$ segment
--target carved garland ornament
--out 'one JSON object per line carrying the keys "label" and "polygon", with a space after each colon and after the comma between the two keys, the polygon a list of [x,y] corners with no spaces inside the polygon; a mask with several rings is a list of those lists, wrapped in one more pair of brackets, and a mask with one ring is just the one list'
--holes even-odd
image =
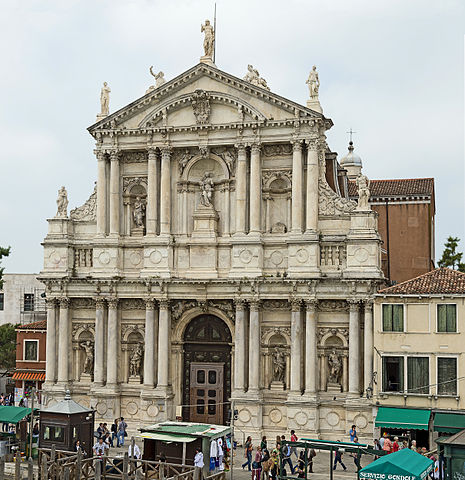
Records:
{"label": "carved garland ornament", "polygon": [[342,328],[336,328],[322,327],[324,328],[319,328],[317,334],[318,338],[318,342],[321,344],[322,339],[326,334],[330,333],[334,336],[337,336],[337,334],[341,335],[348,340],[349,333],[348,329]]}
{"label": "carved garland ornament", "polygon": [[284,310],[289,311],[290,309],[289,302],[286,300],[264,300],[262,305],[264,310]]}
{"label": "carved garland ornament", "polygon": [[293,148],[291,144],[277,144],[273,145],[264,145],[263,148],[263,152],[264,156],[269,157],[284,156],[288,156],[292,155],[292,148]]}
{"label": "carved garland ornament", "polygon": [[197,89],[190,98],[191,103],[196,120],[197,124],[207,124],[208,122],[211,110],[210,105],[210,97],[209,93],[201,89]]}
{"label": "carved garland ornament", "polygon": [[70,215],[70,219],[77,221],[92,221],[96,219],[97,197],[97,186],[95,182],[94,190],[86,202],[81,206],[71,210]]}
{"label": "carved garland ornament", "polygon": [[137,152],[124,152],[122,156],[122,161],[126,163],[142,163],[147,161],[148,156],[147,152],[144,152],[141,151]]}
{"label": "carved garland ornament", "polygon": [[320,311],[347,311],[348,307],[346,301],[342,300],[320,300],[318,303],[318,307]]}
{"label": "carved garland ornament", "polygon": [[269,186],[273,180],[283,178],[287,179],[290,186],[292,182],[292,169],[280,169],[278,170],[262,170],[262,184],[264,189],[269,188]]}

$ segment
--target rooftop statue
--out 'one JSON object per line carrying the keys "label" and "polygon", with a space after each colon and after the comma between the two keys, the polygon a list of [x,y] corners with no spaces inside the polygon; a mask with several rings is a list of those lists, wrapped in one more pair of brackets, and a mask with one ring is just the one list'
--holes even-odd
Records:
{"label": "rooftop statue", "polygon": [[153,70],[153,66],[151,66],[149,70],[151,74],[155,79],[155,88],[158,88],[163,85],[166,81],[164,77],[164,72],[161,71],[156,74],[155,74]]}
{"label": "rooftop statue", "polygon": [[56,202],[57,204],[57,212],[55,216],[55,218],[67,218],[67,213],[68,203],[67,192],[64,186],[63,186],[59,189],[58,193],[58,197]]}
{"label": "rooftop statue", "polygon": [[201,25],[201,32],[205,32],[203,47],[204,47],[205,57],[209,57],[212,58],[214,49],[215,33],[213,28],[211,25],[209,20],[207,19],[204,24]]}
{"label": "rooftop statue", "polygon": [[109,110],[110,94],[111,90],[107,83],[108,82],[104,82],[101,91],[100,101],[101,103],[101,114],[99,115],[105,116],[109,115]]}
{"label": "rooftop statue", "polygon": [[320,83],[318,73],[316,70],[315,64],[312,68],[312,69],[306,82],[309,88],[309,94],[311,99],[317,99],[319,94],[319,89]]}
{"label": "rooftop statue", "polygon": [[370,194],[369,185],[370,187],[370,182],[367,176],[360,174],[356,179],[356,184],[358,188],[358,203],[357,210],[370,210],[369,201]]}
{"label": "rooftop statue", "polygon": [[265,89],[269,91],[270,90],[265,79],[260,77],[258,70],[253,68],[253,66],[249,64],[247,68],[248,68],[248,71],[243,80],[248,81],[248,82]]}

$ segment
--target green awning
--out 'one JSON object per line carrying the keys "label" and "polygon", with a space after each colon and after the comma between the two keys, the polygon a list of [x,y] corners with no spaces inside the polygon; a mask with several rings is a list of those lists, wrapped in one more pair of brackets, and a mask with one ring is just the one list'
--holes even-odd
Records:
{"label": "green awning", "polygon": [[434,431],[440,432],[449,433],[453,434],[465,429],[465,414],[443,413],[435,413],[434,420]]}
{"label": "green awning", "polygon": [[404,480],[424,480],[432,469],[434,462],[430,459],[415,452],[407,448],[394,453],[381,457],[360,470],[359,475],[360,479],[368,479],[385,480],[398,478]]}
{"label": "green awning", "polygon": [[11,423],[15,424],[21,421],[25,417],[31,413],[31,408],[20,407],[12,406],[0,406],[0,422]]}
{"label": "green awning", "polygon": [[379,407],[375,422],[375,427],[380,427],[400,429],[411,429],[428,430],[428,426],[431,413],[431,410],[425,410],[401,408],[389,407]]}
{"label": "green awning", "polygon": [[166,442],[171,442],[190,443],[196,440],[196,437],[192,437],[172,434],[157,433],[151,432],[142,432],[139,436],[142,438],[156,440]]}

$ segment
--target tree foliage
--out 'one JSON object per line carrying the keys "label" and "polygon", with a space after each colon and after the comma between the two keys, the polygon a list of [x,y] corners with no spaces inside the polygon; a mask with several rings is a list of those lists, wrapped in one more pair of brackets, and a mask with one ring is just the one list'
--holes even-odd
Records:
{"label": "tree foliage", "polygon": [[440,267],[448,267],[465,273],[465,263],[461,262],[463,254],[462,252],[457,252],[458,243],[460,242],[460,238],[456,237],[449,236],[444,246],[445,246],[441,259],[437,262]]}
{"label": "tree foliage", "polygon": [[16,334],[15,325],[8,323],[0,326],[0,369],[9,369],[15,367],[16,357]]}
{"label": "tree foliage", "polygon": [[[10,247],[6,248],[2,247],[0,247],[0,265],[2,257],[7,256],[9,255],[10,251]],[[3,284],[2,277],[4,269],[5,268],[0,267],[0,289],[3,288]]]}

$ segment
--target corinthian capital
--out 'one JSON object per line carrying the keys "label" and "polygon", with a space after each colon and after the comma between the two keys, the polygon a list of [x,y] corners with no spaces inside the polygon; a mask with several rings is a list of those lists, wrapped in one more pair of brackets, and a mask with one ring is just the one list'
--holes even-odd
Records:
{"label": "corinthian capital", "polygon": [[317,309],[318,305],[318,300],[314,298],[310,299],[306,299],[305,301],[305,304],[307,311],[311,311],[313,312]]}
{"label": "corinthian capital", "polygon": [[311,137],[307,142],[308,150],[315,151],[318,149],[319,141],[318,143],[318,138],[314,137]]}
{"label": "corinthian capital", "polygon": [[300,140],[295,140],[290,143],[292,143],[293,151],[296,152],[301,152],[302,148],[302,141]]}
{"label": "corinthian capital", "polygon": [[162,156],[163,159],[170,159],[173,148],[169,145],[165,145],[161,147],[160,148],[160,149]]}
{"label": "corinthian capital", "polygon": [[253,143],[251,146],[251,150],[252,154],[259,154],[261,149],[261,145],[258,143]]}
{"label": "corinthian capital", "polygon": [[349,305],[349,310],[352,312],[358,311],[359,307],[359,300],[355,299],[348,299],[347,302]]}
{"label": "corinthian capital", "polygon": [[303,299],[297,298],[292,298],[288,300],[291,305],[291,309],[293,312],[297,312],[301,310],[302,300]]}
{"label": "corinthian capital", "polygon": [[67,297],[60,297],[58,301],[59,301],[59,304],[60,308],[68,309],[70,304],[70,299]]}
{"label": "corinthian capital", "polygon": [[107,304],[108,302],[109,309],[117,309],[118,305],[118,301],[120,300],[116,297],[111,297],[107,299]]}
{"label": "corinthian capital", "polygon": [[154,310],[155,307],[154,300],[153,298],[146,298],[145,301],[146,310]]}
{"label": "corinthian capital", "polygon": [[98,309],[103,309],[105,304],[105,302],[104,298],[100,297],[95,297],[94,300],[95,304],[95,308]]}
{"label": "corinthian capital", "polygon": [[150,160],[155,160],[157,155],[157,152],[155,147],[149,147],[147,148],[148,158]]}
{"label": "corinthian capital", "polygon": [[121,155],[121,151],[116,149],[112,150],[111,150],[110,154],[110,158],[112,162],[120,161],[119,160]]}

